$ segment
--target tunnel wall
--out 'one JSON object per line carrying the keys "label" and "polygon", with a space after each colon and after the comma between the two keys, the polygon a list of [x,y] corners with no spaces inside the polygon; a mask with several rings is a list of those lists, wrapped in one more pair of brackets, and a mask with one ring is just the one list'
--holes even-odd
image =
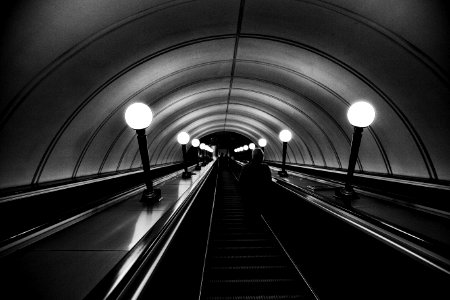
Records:
{"label": "tunnel wall", "polygon": [[373,125],[364,130],[357,171],[374,173],[382,176],[415,178],[419,180],[448,183],[450,179],[450,133],[448,72],[449,68],[449,16],[446,1],[344,1],[249,0],[245,1],[92,1],[44,0],[40,1],[19,1],[4,10],[1,56],[0,151],[0,189],[37,185],[54,181],[132,169],[141,166],[134,131],[126,126],[123,116],[125,108],[133,102],[145,102],[152,108],[155,120],[147,130],[149,151],[152,165],[181,161],[181,153],[176,143],[176,134],[183,130],[198,138],[213,132],[230,131],[242,134],[256,142],[261,136],[268,140],[266,159],[281,161],[281,146],[277,136],[280,130],[288,128],[294,133],[288,148],[288,162],[320,168],[347,169],[352,129],[346,118],[346,111],[351,103],[361,99],[372,102],[378,114]]}

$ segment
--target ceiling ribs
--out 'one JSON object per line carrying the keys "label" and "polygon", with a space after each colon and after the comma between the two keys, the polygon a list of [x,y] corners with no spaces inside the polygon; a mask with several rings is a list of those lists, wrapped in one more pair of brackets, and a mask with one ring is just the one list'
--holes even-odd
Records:
{"label": "ceiling ribs", "polygon": [[226,110],[225,113],[225,117],[223,130],[226,131],[226,127],[228,111],[229,103],[231,97],[231,93],[233,84],[235,70],[237,53],[238,49],[240,36],[244,11],[245,4],[245,0],[241,0],[240,5],[236,31],[236,38],[234,48],[232,64],[230,79],[229,89],[228,93]]}

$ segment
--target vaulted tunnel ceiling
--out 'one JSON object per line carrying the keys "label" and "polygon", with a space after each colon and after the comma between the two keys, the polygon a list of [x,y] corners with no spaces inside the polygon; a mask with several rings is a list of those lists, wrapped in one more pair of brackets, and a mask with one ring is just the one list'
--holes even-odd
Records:
{"label": "vaulted tunnel ceiling", "polygon": [[424,180],[450,180],[449,66],[448,10],[445,1],[394,0],[388,1],[244,0],[162,1],[43,0],[18,2],[7,9],[2,32],[0,126],[0,188],[15,187],[108,172],[121,171],[141,166],[134,131],[126,126],[123,116],[125,108],[133,102],[145,102],[153,109],[154,119],[147,131],[149,151],[152,165],[178,161],[182,158],[175,138],[179,131],[188,131],[192,137],[202,137],[215,132],[228,131],[241,134],[256,142],[261,136],[268,140],[266,159],[281,161],[281,146],[277,136],[280,130],[288,128],[294,133],[288,151],[288,161],[313,166],[343,169],[347,167],[352,129],[346,118],[346,111],[351,103],[364,99],[372,103],[378,113],[375,121],[363,134],[358,169],[388,176],[409,176]]}

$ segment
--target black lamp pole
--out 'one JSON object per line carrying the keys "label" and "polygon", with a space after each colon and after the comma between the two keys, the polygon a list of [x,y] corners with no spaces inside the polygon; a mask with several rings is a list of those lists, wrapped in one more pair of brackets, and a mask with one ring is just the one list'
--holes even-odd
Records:
{"label": "black lamp pole", "polygon": [[182,174],[182,178],[190,178],[191,176],[190,172],[188,172],[187,160],[186,155],[186,145],[184,144],[182,144],[182,152],[183,156],[184,172]]}
{"label": "black lamp pole", "polygon": [[347,174],[346,176],[346,180],[344,188],[340,188],[335,191],[335,196],[344,200],[348,204],[349,204],[348,200],[357,199],[358,197],[354,190],[352,186],[353,175],[355,168],[356,163],[358,156],[359,149],[362,137],[363,127],[354,126],[354,130],[352,138],[351,149]]}
{"label": "black lamp pole", "polygon": [[286,156],[287,150],[287,142],[283,142],[283,146],[282,163],[282,170],[278,172],[280,177],[288,177],[288,174],[286,170],[285,169]]}
{"label": "black lamp pole", "polygon": [[202,166],[206,166],[205,153],[206,150],[204,149],[202,149]]}
{"label": "black lamp pole", "polygon": [[195,147],[196,149],[196,160],[197,164],[196,165],[195,170],[201,170],[201,167],[199,163],[200,160],[199,155],[199,147]]}
{"label": "black lamp pole", "polygon": [[153,188],[153,183],[150,172],[150,165],[148,152],[147,147],[147,141],[145,131],[145,129],[137,129],[136,131],[139,148],[141,157],[141,161],[143,166],[144,176],[144,180],[146,187],[146,189],[143,194],[143,199],[150,201],[159,201],[161,197],[161,190]]}

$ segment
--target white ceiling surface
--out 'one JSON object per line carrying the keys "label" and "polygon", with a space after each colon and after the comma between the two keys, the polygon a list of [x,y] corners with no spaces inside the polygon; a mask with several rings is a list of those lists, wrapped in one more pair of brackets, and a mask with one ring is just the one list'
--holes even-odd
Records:
{"label": "white ceiling surface", "polygon": [[347,168],[352,129],[345,116],[348,105],[363,98],[375,105],[377,117],[372,126],[364,131],[360,154],[360,166],[365,171],[389,175],[402,175],[434,180],[450,180],[450,112],[448,79],[449,63],[448,11],[442,1],[397,0],[383,1],[248,0],[244,1],[205,0],[197,1],[42,0],[24,1],[11,12],[2,35],[0,125],[0,189],[139,167],[140,160],[134,131],[126,127],[123,115],[128,104],[139,101],[151,105],[155,119],[147,130],[149,150],[152,165],[180,161],[182,152],[176,142],[176,134],[184,129],[197,138],[224,130],[241,134],[256,142],[261,137],[268,139],[266,159],[281,160],[281,145],[277,136],[281,129],[288,128],[293,131],[293,141],[289,144],[288,161],[320,167]]}

